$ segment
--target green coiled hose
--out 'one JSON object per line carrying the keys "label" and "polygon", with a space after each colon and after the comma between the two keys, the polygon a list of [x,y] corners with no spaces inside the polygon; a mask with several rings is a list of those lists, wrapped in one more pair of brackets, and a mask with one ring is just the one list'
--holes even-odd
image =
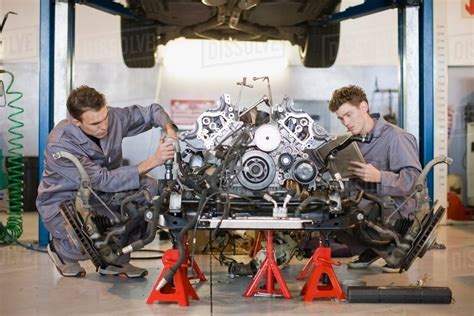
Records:
{"label": "green coiled hose", "polygon": [[7,141],[10,145],[7,170],[8,174],[9,205],[7,222],[6,227],[0,222],[0,244],[9,244],[14,242],[20,237],[23,232],[22,218],[23,204],[23,171],[24,167],[22,150],[23,146],[20,142],[24,137],[20,130],[24,125],[18,118],[25,110],[17,105],[14,104],[23,97],[23,93],[10,90],[14,82],[14,75],[10,72],[2,69],[0,72],[10,75],[11,81],[6,90],[6,95],[13,96],[12,100],[8,104],[9,108],[13,109],[13,113],[7,117],[14,124],[8,130],[12,137]]}

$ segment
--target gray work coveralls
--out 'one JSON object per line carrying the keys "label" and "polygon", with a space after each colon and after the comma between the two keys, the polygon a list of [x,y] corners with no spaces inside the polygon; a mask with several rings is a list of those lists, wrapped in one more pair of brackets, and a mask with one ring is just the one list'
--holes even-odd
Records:
{"label": "gray work coveralls", "polygon": [[51,233],[56,250],[61,257],[71,261],[89,259],[69,241],[59,209],[61,203],[75,198],[80,182],[80,176],[76,167],[68,159],[54,159],[53,154],[60,151],[65,151],[74,155],[84,167],[91,180],[91,186],[95,191],[104,192],[117,192],[140,189],[138,187],[146,187],[152,195],[156,195],[158,190],[157,181],[150,177],[139,175],[137,166],[122,166],[122,140],[126,137],[137,135],[154,127],[165,127],[168,123],[172,123],[171,119],[161,106],[156,103],[146,107],[135,105],[124,108],[108,108],[108,131],[107,136],[100,140],[100,147],[86,135],[76,126],[66,119],[58,123],[48,136],[48,142],[44,154],[44,169],[42,179],[39,185],[36,204],[46,229]]}
{"label": "gray work coveralls", "polygon": [[[351,189],[362,189],[366,192],[382,196],[390,196],[394,201],[396,209],[401,205],[412,192],[420,174],[422,169],[419,159],[419,154],[417,142],[414,136],[395,125],[389,123],[378,114],[371,114],[376,124],[370,134],[374,134],[371,143],[357,143],[365,160],[381,171],[381,183],[368,183],[358,179],[351,180]],[[348,246],[353,254],[359,254],[368,248],[366,244],[359,241],[351,232],[343,231],[339,231],[334,233],[337,239]],[[414,211],[416,200],[410,197],[400,209],[400,214],[393,214],[393,220],[401,217],[407,217]],[[363,199],[358,205],[363,209],[369,208],[374,203]],[[383,214],[384,218],[390,215],[394,210],[385,208]]]}
{"label": "gray work coveralls", "polygon": [[[380,196],[391,196],[395,203],[396,207],[400,206],[413,191],[422,169],[419,159],[419,152],[417,142],[414,136],[395,125],[389,123],[377,114],[373,114],[375,125],[372,131],[373,137],[371,143],[358,143],[359,147],[366,162],[371,164],[376,168],[381,171],[381,182],[376,184],[372,183],[365,183],[361,180],[355,180],[357,184],[368,192],[376,194]],[[411,198],[399,209],[402,216],[406,217],[415,209],[415,199]]]}

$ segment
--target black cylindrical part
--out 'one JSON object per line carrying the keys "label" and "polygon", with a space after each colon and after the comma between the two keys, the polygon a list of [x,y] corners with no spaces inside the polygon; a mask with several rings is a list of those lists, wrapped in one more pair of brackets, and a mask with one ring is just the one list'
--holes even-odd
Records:
{"label": "black cylindrical part", "polygon": [[347,300],[351,303],[394,303],[429,304],[450,304],[452,300],[452,291],[447,287],[384,287],[350,286],[347,290]]}

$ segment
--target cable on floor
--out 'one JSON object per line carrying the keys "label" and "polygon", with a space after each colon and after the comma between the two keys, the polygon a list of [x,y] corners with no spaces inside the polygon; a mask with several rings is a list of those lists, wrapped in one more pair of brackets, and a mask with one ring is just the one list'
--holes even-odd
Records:
{"label": "cable on floor", "polygon": [[[13,244],[17,244],[17,245],[22,247],[26,249],[43,253],[47,253],[46,249],[37,245],[31,244],[33,243],[28,243],[20,242],[19,240],[15,240]],[[0,247],[7,247],[13,245],[11,244],[6,244],[2,243],[1,242]],[[0,223],[0,227],[1,226],[4,224]],[[11,237],[13,236],[9,236],[7,237]]]}
{"label": "cable on floor", "polygon": [[16,239],[15,243],[22,247],[26,248],[26,249],[43,253],[47,253],[47,251],[46,249],[42,247],[37,244],[36,245],[31,243],[24,243],[17,240]]}
{"label": "cable on floor", "polygon": [[[159,256],[149,256],[131,257],[131,260],[151,260],[162,259],[162,255],[157,255]],[[159,253],[163,254],[164,252],[163,250],[149,249],[141,249],[133,252],[142,252],[155,253]]]}

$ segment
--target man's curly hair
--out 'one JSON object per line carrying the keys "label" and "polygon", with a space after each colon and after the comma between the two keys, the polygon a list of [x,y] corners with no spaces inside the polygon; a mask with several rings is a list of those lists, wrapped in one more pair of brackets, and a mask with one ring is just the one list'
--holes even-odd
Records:
{"label": "man's curly hair", "polygon": [[106,101],[105,96],[93,88],[83,85],[73,90],[70,94],[67,100],[67,108],[71,116],[77,120],[81,121],[81,115],[85,112],[89,110],[98,111],[106,105]]}
{"label": "man's curly hair", "polygon": [[349,103],[355,106],[359,106],[362,101],[368,102],[366,94],[363,89],[358,86],[354,85],[350,85],[338,89],[334,91],[330,101],[329,102],[329,110],[332,112],[336,112],[340,106],[346,103]]}

